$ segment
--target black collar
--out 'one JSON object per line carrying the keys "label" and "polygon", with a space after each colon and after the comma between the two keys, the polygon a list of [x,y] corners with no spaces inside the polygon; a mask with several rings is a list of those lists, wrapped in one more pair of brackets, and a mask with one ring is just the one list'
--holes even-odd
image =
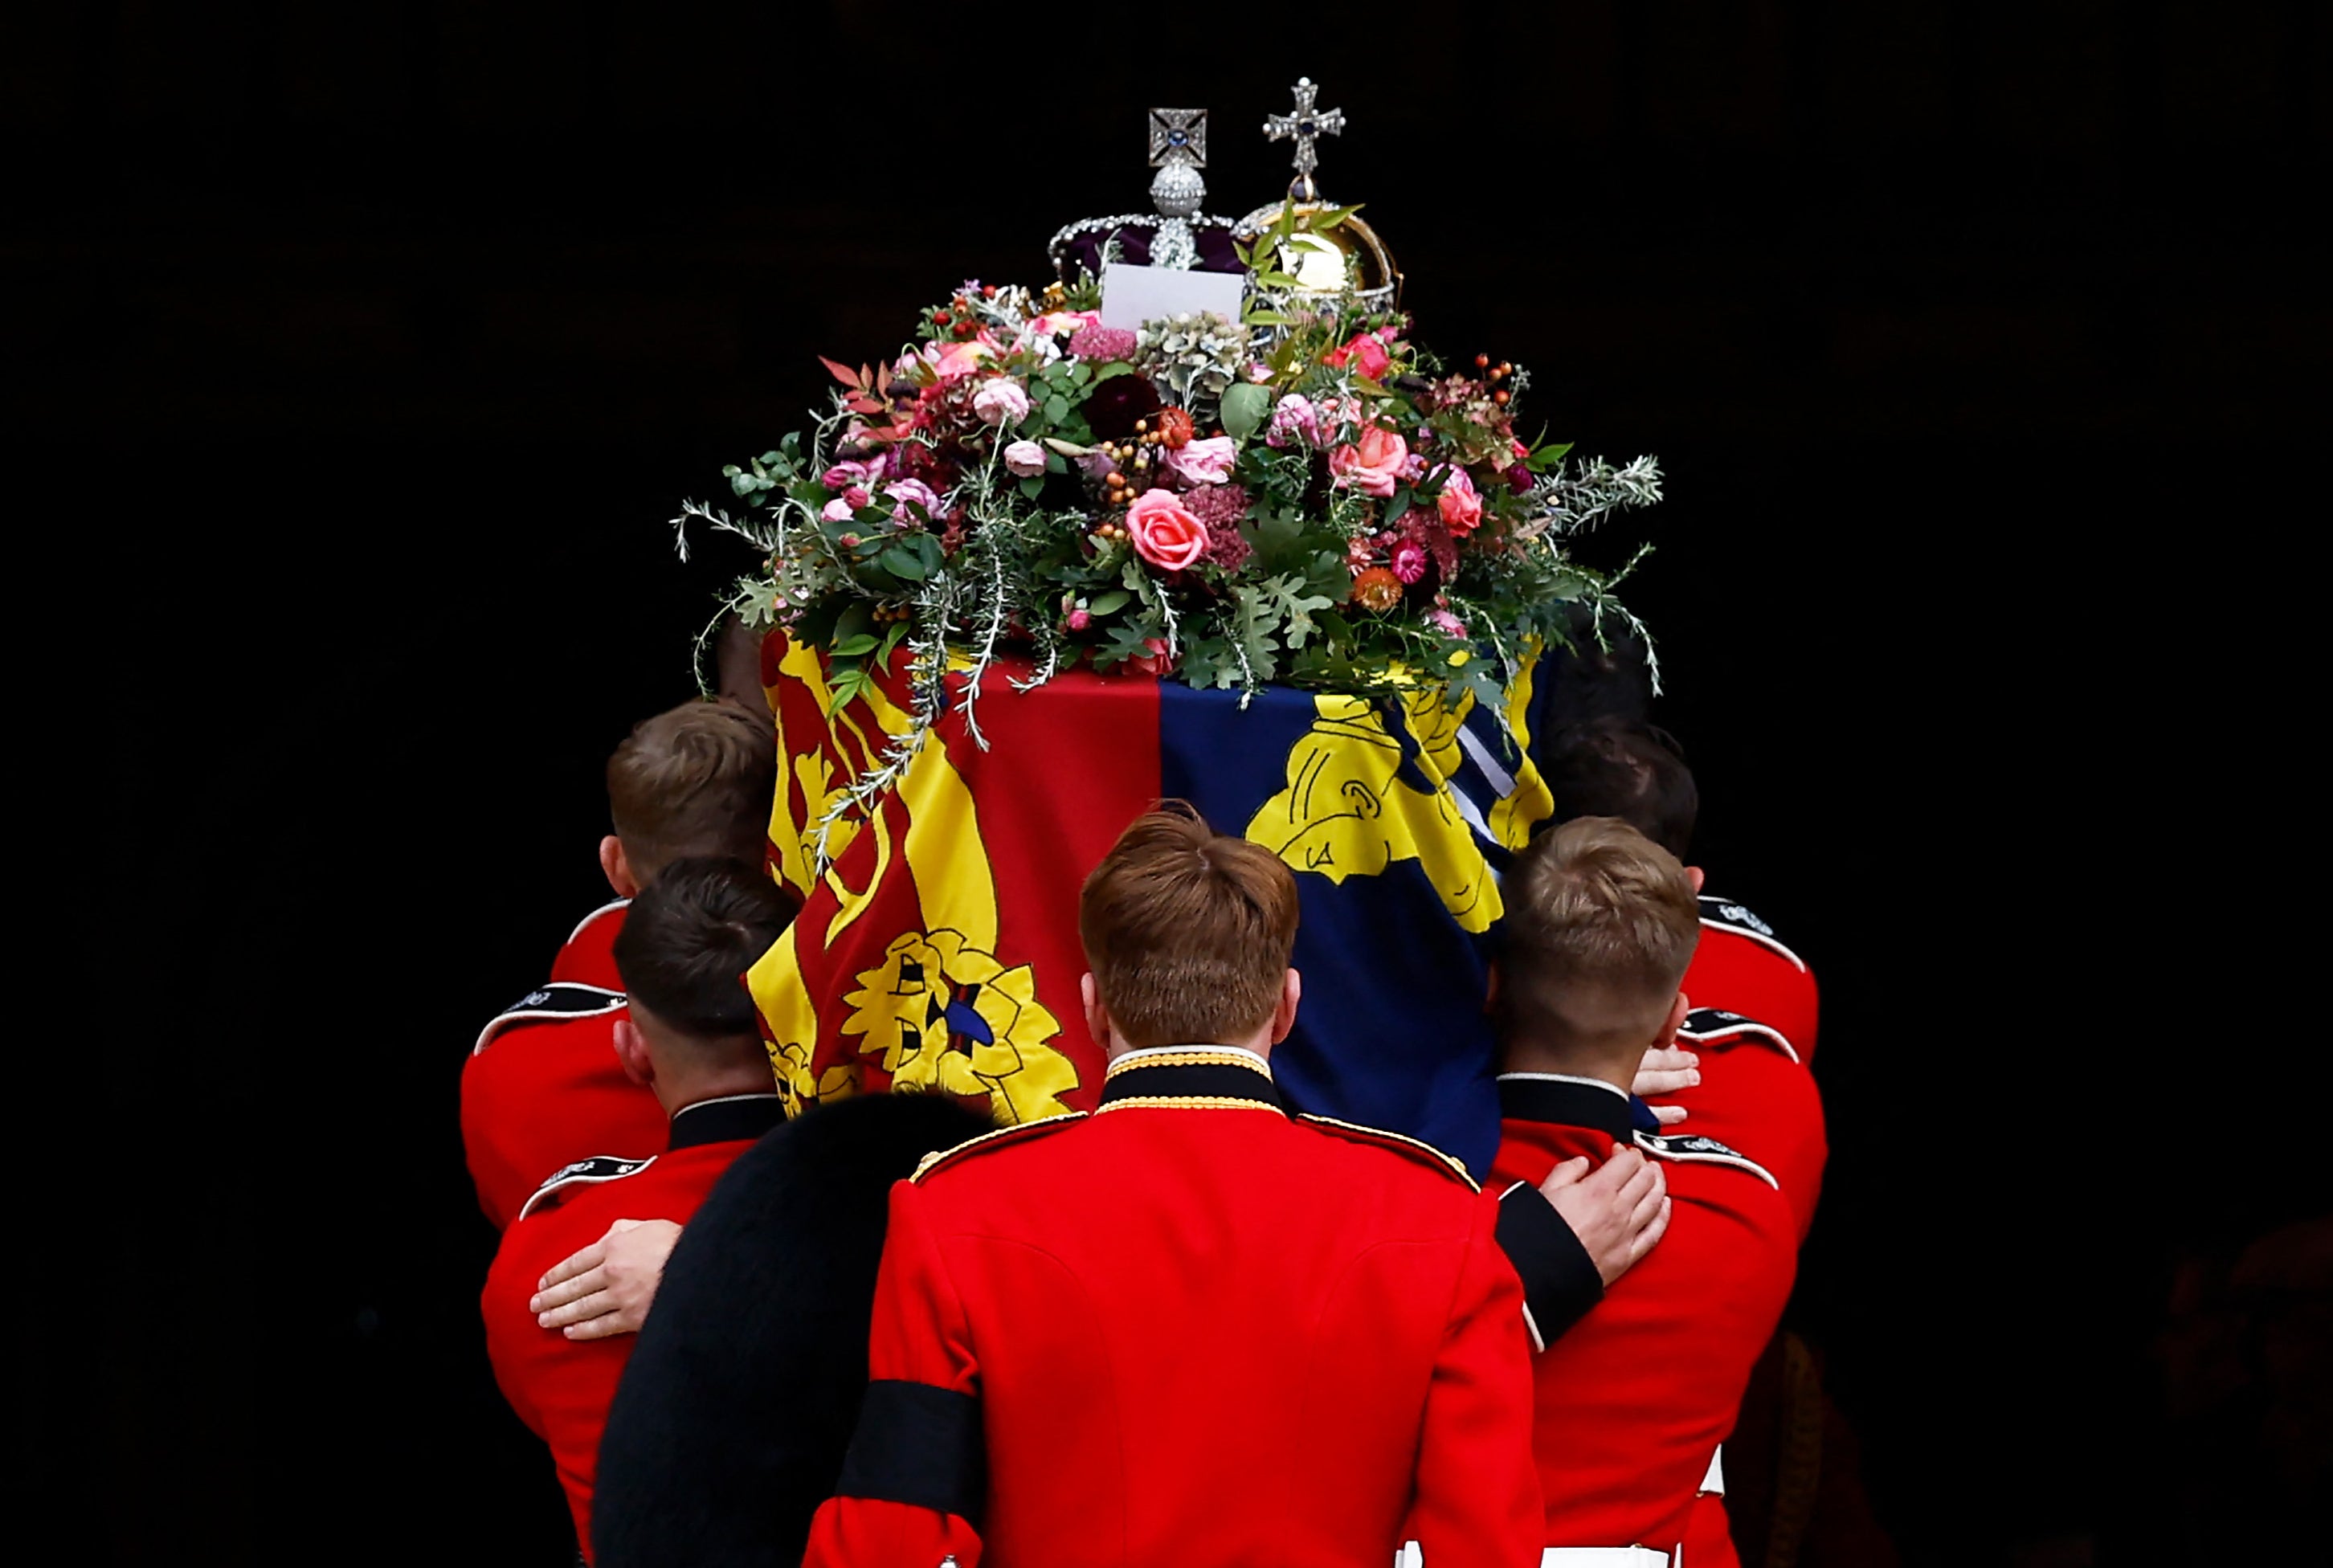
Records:
{"label": "black collar", "polygon": [[1121,1057],[1109,1068],[1098,1108],[1104,1111],[1127,1103],[1150,1105],[1180,1102],[1195,1107],[1220,1106],[1228,1103],[1284,1111],[1284,1105],[1266,1065],[1251,1053],[1211,1045],[1190,1045]]}
{"label": "black collar", "polygon": [[1507,1119],[1577,1126],[1599,1131],[1625,1144],[1633,1142],[1632,1108],[1628,1096],[1601,1083],[1523,1075],[1503,1075],[1498,1081],[1502,1117]]}
{"label": "black collar", "polygon": [[784,1120],[783,1099],[776,1094],[754,1094],[721,1097],[686,1106],[672,1116],[667,1146],[670,1151],[718,1143],[755,1140]]}

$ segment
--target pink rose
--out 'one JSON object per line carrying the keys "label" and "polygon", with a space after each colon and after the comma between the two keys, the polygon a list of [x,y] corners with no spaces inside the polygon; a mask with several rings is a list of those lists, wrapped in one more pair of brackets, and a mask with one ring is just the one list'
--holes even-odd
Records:
{"label": "pink rose", "polygon": [[972,407],[975,416],[984,423],[995,426],[1015,425],[1027,416],[1031,406],[1030,397],[1019,383],[1010,378],[1001,377],[985,380],[973,396]]}
{"label": "pink rose", "polygon": [[1274,407],[1266,437],[1267,445],[1276,447],[1284,446],[1291,436],[1298,437],[1316,446],[1322,444],[1324,439],[1319,413],[1309,398],[1292,392],[1282,397]]}
{"label": "pink rose", "polygon": [[937,344],[928,345],[926,351],[942,386],[949,385],[986,368],[996,358],[997,345],[984,328],[973,339],[950,343],[944,348]]}
{"label": "pink rose", "polygon": [[839,490],[875,476],[880,463],[877,461],[846,460],[833,464],[821,477],[821,483],[830,489]]}
{"label": "pink rose", "polygon": [[[938,495],[924,482],[914,479],[902,479],[890,482],[884,486],[884,497],[892,502],[892,515],[896,523],[903,527],[918,525],[927,519],[934,522],[940,521],[942,508]],[[924,508],[924,517],[919,518],[908,506],[912,501]]]}
{"label": "pink rose", "polygon": [[1402,467],[1410,454],[1402,436],[1381,426],[1372,425],[1363,433],[1358,445],[1340,446],[1330,455],[1330,466],[1334,484],[1358,489],[1373,495],[1387,498],[1394,493]]}
{"label": "pink rose", "polygon": [[1125,662],[1127,668],[1147,674],[1158,675],[1166,673],[1173,662],[1168,644],[1165,639],[1154,636],[1145,640],[1145,647],[1150,651],[1146,655],[1129,658]]}
{"label": "pink rose", "polygon": [[1343,368],[1349,363],[1355,364],[1364,377],[1371,380],[1379,379],[1391,362],[1383,342],[1372,333],[1357,334],[1344,345],[1324,356],[1325,362],[1336,368]]}
{"label": "pink rose", "polygon": [[1463,536],[1474,531],[1481,521],[1483,503],[1479,493],[1464,469],[1454,467],[1437,500],[1437,507],[1444,524],[1453,535]]}
{"label": "pink rose", "polygon": [[1171,492],[1164,489],[1152,489],[1137,497],[1127,512],[1127,527],[1137,554],[1162,570],[1186,570],[1205,557],[1210,540],[1206,527]]}
{"label": "pink rose", "polygon": [[830,522],[840,522],[849,521],[854,514],[855,510],[848,500],[839,496],[829,501],[821,511],[821,516],[823,521]]}
{"label": "pink rose", "polygon": [[1073,607],[1069,613],[1067,618],[1067,628],[1073,632],[1083,631],[1090,626],[1091,618],[1090,611],[1084,607]]}
{"label": "pink rose", "polygon": [[1188,440],[1181,448],[1167,451],[1164,465],[1189,484],[1220,484],[1229,479],[1236,454],[1235,442],[1228,436]]}
{"label": "pink rose", "polygon": [[1099,324],[1099,311],[1057,311],[1032,318],[1023,328],[1024,334],[1032,336],[1057,337],[1073,334],[1086,327]]}
{"label": "pink rose", "polygon": [[1039,476],[1047,470],[1047,452],[1036,443],[1029,440],[1016,440],[1004,448],[1002,457],[1006,469],[1016,476],[1024,478]]}

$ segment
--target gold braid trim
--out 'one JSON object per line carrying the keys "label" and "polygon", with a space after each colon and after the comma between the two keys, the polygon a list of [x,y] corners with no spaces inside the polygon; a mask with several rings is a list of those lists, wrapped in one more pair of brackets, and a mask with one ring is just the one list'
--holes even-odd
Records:
{"label": "gold braid trim", "polygon": [[1032,1132],[1085,1118],[1088,1113],[1066,1112],[1014,1126],[998,1129],[974,1137],[946,1150],[927,1152],[919,1162],[909,1181],[918,1182],[941,1165],[960,1156]]}
{"label": "gold braid trim", "polygon": [[1134,1096],[1112,1100],[1097,1107],[1096,1115],[1129,1108],[1207,1109],[1263,1111],[1284,1115],[1277,1104],[1244,1098],[1205,1096]]}
{"label": "gold braid trim", "polygon": [[1130,1073],[1155,1066],[1227,1066],[1243,1067],[1266,1078],[1272,1076],[1263,1064],[1248,1053],[1194,1047],[1147,1056],[1136,1060],[1122,1056],[1106,1070],[1105,1080],[1122,1070]]}
{"label": "gold braid trim", "polygon": [[1306,1114],[1298,1118],[1302,1122],[1335,1131],[1343,1135],[1395,1148],[1398,1152],[1415,1152],[1447,1171],[1478,1193],[1483,1190],[1460,1159],[1417,1139],[1387,1130],[1342,1121],[1330,1116]]}

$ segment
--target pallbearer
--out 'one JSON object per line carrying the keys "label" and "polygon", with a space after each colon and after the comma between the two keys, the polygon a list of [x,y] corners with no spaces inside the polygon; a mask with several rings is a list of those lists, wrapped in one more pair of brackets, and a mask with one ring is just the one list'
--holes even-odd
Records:
{"label": "pallbearer", "polygon": [[[1791,1209],[1767,1170],[1706,1136],[1633,1134],[1636,1144],[1665,1163],[1673,1214],[1660,1244],[1538,1361],[1535,1445],[1545,1498],[1546,1568],[1659,1568],[1676,1555],[1719,1445],[1733,1428],[1752,1366],[1775,1328],[1794,1277],[1798,1230]],[[1583,817],[1541,836],[1520,856],[1506,880],[1506,942],[1493,995],[1502,1044],[1502,1140],[1494,1169],[1499,1184],[1537,1182],[1563,1160],[1584,1157],[1599,1163],[1632,1135],[1628,1089],[1648,1045],[1670,1037],[1686,1011],[1679,987],[1701,932],[1695,889],[1678,860],[1616,817]]]}
{"label": "pallbearer", "polygon": [[614,1223],[651,1219],[684,1225],[730,1164],[784,1117],[740,975],[785,929],[793,904],[759,868],[733,861],[686,858],[675,863],[638,899],[613,951],[631,999],[612,1047],[623,1071],[669,1118],[659,1152],[643,1160],[606,1157],[579,1161],[541,1187],[504,1234],[480,1300],[490,1361],[512,1409],[548,1446],[581,1543],[588,1547],[598,1448],[606,1416],[634,1342],[630,1336],[573,1338],[542,1324],[530,1302],[547,1269],[603,1236]]}
{"label": "pallbearer", "polygon": [[937,1156],[896,1190],[874,1312],[869,1388],[837,1496],[819,1513],[806,1562],[810,1568],[974,1568],[984,1551],[1018,1568],[1075,1563],[1388,1568],[1408,1521],[1433,1568],[1534,1563],[1541,1519],[1531,1448],[1531,1374],[1520,1288],[1498,1248],[1496,1207],[1452,1159],[1407,1139],[1287,1114],[1267,1058],[1295,1019],[1301,981],[1288,963],[1297,923],[1297,894],[1286,865],[1258,846],[1216,835],[1187,810],[1157,810],[1137,820],[1084,884],[1080,914],[1087,1022],[1110,1061],[1099,1108],[991,1135]]}
{"label": "pallbearer", "polygon": [[569,1163],[600,1154],[645,1159],[662,1148],[667,1114],[652,1095],[624,1075],[613,1044],[626,999],[613,955],[631,899],[667,865],[686,856],[728,857],[755,866],[763,862],[769,804],[777,779],[769,725],[731,703],[692,701],[640,722],[608,760],[607,779],[614,832],[601,841],[599,861],[619,899],[587,918],[555,960],[552,979],[486,1025],[463,1069],[460,1118],[466,1152],[483,1211],[497,1228],[505,1227],[541,1181]]}

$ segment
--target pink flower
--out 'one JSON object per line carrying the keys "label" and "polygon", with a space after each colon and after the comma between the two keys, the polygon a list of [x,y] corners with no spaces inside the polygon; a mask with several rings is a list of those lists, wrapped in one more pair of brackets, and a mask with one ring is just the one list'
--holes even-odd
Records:
{"label": "pink flower", "polygon": [[1282,397],[1274,407],[1266,435],[1267,445],[1284,446],[1291,436],[1299,437],[1314,445],[1321,445],[1324,441],[1319,413],[1311,400],[1300,394],[1291,393]]}
{"label": "pink flower", "polygon": [[1146,639],[1145,645],[1149,651],[1147,655],[1128,658],[1125,663],[1127,668],[1147,674],[1157,675],[1165,674],[1171,666],[1174,661],[1169,652],[1169,645],[1164,638],[1155,637]]}
{"label": "pink flower", "polygon": [[1047,452],[1036,443],[1029,440],[1016,440],[1005,447],[1001,456],[1008,471],[1018,477],[1033,477],[1045,473],[1047,467]]}
{"label": "pink flower", "polygon": [[1168,450],[1164,465],[1189,484],[1220,484],[1229,479],[1236,454],[1235,443],[1229,435],[1190,440],[1179,448]]}
{"label": "pink flower", "polygon": [[1474,530],[1481,521],[1483,504],[1479,492],[1464,468],[1453,468],[1435,503],[1443,522],[1452,534],[1462,537]]}
{"label": "pink flower", "polygon": [[997,356],[997,344],[984,328],[974,338],[952,343],[943,348],[936,344],[928,346],[926,351],[942,386],[949,385],[986,368]]}
{"label": "pink flower", "polygon": [[1401,468],[1409,455],[1406,443],[1398,434],[1374,425],[1363,433],[1358,445],[1340,446],[1330,455],[1330,466],[1333,482],[1337,486],[1359,489],[1366,493],[1389,498],[1396,488]]}
{"label": "pink flower", "polygon": [[1405,540],[1395,547],[1390,559],[1390,569],[1404,584],[1415,584],[1424,576],[1426,565],[1426,553],[1423,547],[1414,540]]}
{"label": "pink flower", "polygon": [[1071,608],[1067,617],[1067,628],[1073,632],[1085,630],[1090,624],[1091,617],[1089,610],[1081,607]]}
{"label": "pink flower", "polygon": [[1436,608],[1428,612],[1426,617],[1428,621],[1452,637],[1464,637],[1467,631],[1463,622],[1446,609]]}
{"label": "pink flower", "polygon": [[845,460],[831,466],[821,477],[821,483],[830,489],[840,490],[878,475],[879,462],[872,460]]}
{"label": "pink flower", "polygon": [[1085,328],[1099,324],[1099,311],[1057,311],[1032,318],[1022,330],[1029,336],[1057,337],[1074,334]]}
{"label": "pink flower", "polygon": [[984,423],[995,426],[1016,425],[1029,414],[1031,398],[1020,384],[1007,376],[985,380],[974,393],[972,399],[973,413]]}
{"label": "pink flower", "polygon": [[830,522],[840,522],[849,521],[854,514],[855,510],[847,499],[839,496],[829,501],[821,511],[821,516],[823,521]]}
{"label": "pink flower", "polygon": [[1180,570],[1189,569],[1205,555],[1209,541],[1208,530],[1171,492],[1157,487],[1138,496],[1128,509],[1126,521],[1137,554],[1162,570]]}
{"label": "pink flower", "polygon": [[1391,362],[1383,342],[1373,334],[1362,332],[1323,358],[1331,368],[1343,368],[1350,362],[1358,368],[1361,375],[1371,380],[1379,379]]}
{"label": "pink flower", "polygon": [[[917,479],[901,479],[889,482],[884,488],[884,497],[892,502],[892,517],[898,525],[904,527],[918,525],[927,519],[935,522],[940,521],[942,509],[939,497],[926,483]],[[921,519],[910,509],[909,502],[919,503],[925,511]]]}
{"label": "pink flower", "polygon": [[1131,361],[1138,347],[1136,334],[1128,330],[1102,327],[1097,323],[1081,328],[1070,338],[1068,347],[1071,355],[1081,359],[1103,362]]}

